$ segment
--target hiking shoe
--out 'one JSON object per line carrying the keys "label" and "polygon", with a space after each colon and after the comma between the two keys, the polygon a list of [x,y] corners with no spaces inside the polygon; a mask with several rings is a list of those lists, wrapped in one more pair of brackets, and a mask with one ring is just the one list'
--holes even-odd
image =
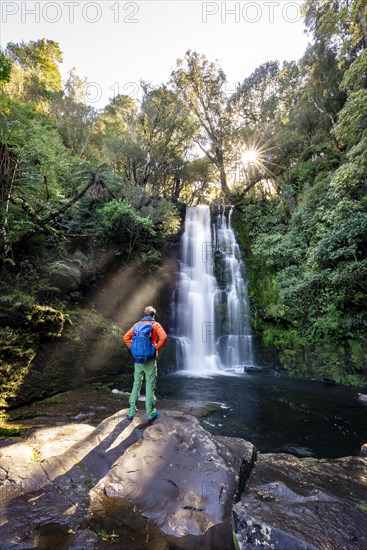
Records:
{"label": "hiking shoe", "polygon": [[132,421],[134,417],[135,416],[127,415],[127,419],[130,421]]}
{"label": "hiking shoe", "polygon": [[156,412],[155,416],[154,416],[150,418],[148,418],[148,420],[149,422],[153,422],[156,418],[160,417],[161,414],[160,411],[156,411]]}

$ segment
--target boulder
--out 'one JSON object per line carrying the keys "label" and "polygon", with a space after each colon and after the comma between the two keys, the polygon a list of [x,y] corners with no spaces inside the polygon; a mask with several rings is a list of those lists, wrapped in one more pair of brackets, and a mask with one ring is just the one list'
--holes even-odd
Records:
{"label": "boulder", "polygon": [[[248,472],[253,462],[254,448],[252,444],[240,439],[211,436],[195,418],[180,412],[164,411],[154,423],[148,423],[143,413],[137,414],[132,423],[127,420],[125,409],[106,419],[95,428],[84,424],[73,424],[35,430],[25,442],[3,441],[0,447],[0,480],[2,487],[0,538],[3,545],[0,549],[44,548],[63,540],[65,548],[93,548],[95,538],[90,528],[98,524],[93,521],[94,514],[110,517],[111,506],[122,506],[127,514],[136,514],[153,524],[158,533],[176,538],[180,537],[201,536],[222,524],[228,524],[230,534],[230,520],[234,495],[238,489],[240,472]],[[232,547],[221,545],[223,549]]]}
{"label": "boulder", "polygon": [[269,454],[260,456],[252,471],[244,492],[233,510],[233,523],[239,547],[243,550],[265,548],[297,550],[361,550],[367,548],[367,457],[347,457],[333,460],[309,458],[300,459],[287,454]]}
{"label": "boulder", "polygon": [[127,438],[123,434],[119,435],[111,446],[109,452],[117,457],[114,465],[92,490],[92,500],[98,499],[98,495],[105,493],[109,497],[126,499],[135,504],[144,516],[153,520],[163,532],[177,536],[202,534],[214,525],[223,522],[231,513],[234,493],[237,489],[240,469],[243,463],[252,464],[253,445],[240,439],[236,440],[237,447],[227,445],[224,438],[217,439],[202,428],[198,420],[182,413],[164,411],[162,420],[151,425],[139,424],[130,428],[131,436],[139,438],[125,453]]}
{"label": "boulder", "polygon": [[44,266],[44,272],[48,282],[53,287],[55,287],[63,293],[65,293],[78,290],[82,280],[82,265],[80,261],[76,260],[63,260],[51,263]]}

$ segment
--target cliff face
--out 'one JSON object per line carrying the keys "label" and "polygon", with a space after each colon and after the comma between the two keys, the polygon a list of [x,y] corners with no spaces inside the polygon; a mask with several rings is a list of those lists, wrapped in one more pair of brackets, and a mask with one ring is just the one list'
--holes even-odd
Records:
{"label": "cliff face", "polygon": [[96,428],[86,424],[73,424],[37,429],[25,441],[3,440],[0,446],[0,480],[2,489],[0,534],[1,550],[21,549],[100,550],[108,540],[118,542],[117,548],[132,550],[148,546],[149,550],[188,549],[229,550],[235,548],[251,549],[260,548],[338,550],[367,548],[367,457],[350,457],[334,460],[299,459],[290,455],[262,455],[256,460],[256,452],[252,444],[241,439],[211,436],[194,417],[177,411],[162,411],[162,416],[153,423],[146,422],[144,413],[138,413],[133,422],[129,422],[124,409],[102,421]]}

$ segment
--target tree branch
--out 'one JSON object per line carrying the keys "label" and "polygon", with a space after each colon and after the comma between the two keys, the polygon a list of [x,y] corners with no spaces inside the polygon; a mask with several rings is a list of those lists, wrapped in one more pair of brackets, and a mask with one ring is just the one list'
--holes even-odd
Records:
{"label": "tree branch", "polygon": [[[55,222],[56,218],[67,210],[81,198],[85,195],[90,188],[95,184],[98,170],[103,165],[100,165],[95,172],[90,173],[90,181],[74,196],[66,203],[56,210],[52,212],[42,219],[29,204],[23,199],[19,197],[12,199],[14,203],[20,203],[27,211],[31,215],[33,223],[39,228],[44,230],[46,227],[49,232],[58,232],[51,226],[49,226],[50,222]],[[24,234],[14,245],[14,247],[18,247],[26,242],[34,235],[34,229]]]}
{"label": "tree branch", "polygon": [[309,94],[307,94],[308,96],[308,101],[313,104],[316,109],[321,113],[324,114],[330,118],[333,127],[335,124],[335,120],[333,116],[329,113],[317,105],[317,104],[314,98]]}

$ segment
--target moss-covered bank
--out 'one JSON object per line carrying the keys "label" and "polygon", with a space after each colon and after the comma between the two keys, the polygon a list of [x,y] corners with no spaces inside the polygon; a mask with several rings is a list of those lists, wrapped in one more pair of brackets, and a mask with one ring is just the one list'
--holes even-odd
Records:
{"label": "moss-covered bank", "polygon": [[[284,298],[285,288],[290,294],[292,289],[286,287],[296,283],[296,278],[287,280],[281,272],[282,254],[284,255],[283,263],[287,266],[287,253],[290,257],[294,250],[287,250],[287,242],[282,243],[282,250],[279,243],[284,236],[279,232],[271,244],[269,236],[278,222],[276,206],[250,200],[243,211],[236,210],[232,218],[233,225],[246,261],[249,278],[249,295],[252,327],[262,335],[263,342],[274,346],[277,350],[281,367],[286,374],[318,380],[327,380],[337,383],[351,385],[367,385],[367,338],[362,331],[352,331],[348,333],[342,330],[342,324],[338,325],[332,302],[325,303],[324,310],[331,312],[328,317],[321,308],[319,318],[312,309],[308,309],[308,301],[307,288],[304,289],[304,303],[296,294],[299,290],[302,294],[302,289],[294,288],[294,311]],[[259,235],[268,235],[268,248],[266,257],[261,252]],[[297,307],[304,310],[302,318],[297,319]],[[271,263],[268,259],[272,254],[279,259]]]}
{"label": "moss-covered bank", "polygon": [[[69,276],[60,279],[58,269],[51,270],[52,282],[45,293],[45,283],[34,276],[36,283],[26,288],[24,278],[17,281],[19,289],[11,290],[9,278],[4,288],[5,292],[0,299],[0,379],[1,391],[0,408],[13,407],[32,402],[60,392],[81,387],[86,383],[97,382],[121,381],[132,373],[132,362],[130,353],[122,343],[121,336],[139,317],[148,303],[154,303],[158,309],[158,318],[168,330],[170,311],[170,300],[174,286],[174,278],[177,270],[175,246],[166,249],[158,266],[136,259],[127,263],[115,256],[104,269],[95,270],[87,269],[87,257],[78,281],[71,285]],[[173,360],[173,345],[168,344],[163,355],[168,360],[160,365],[167,368]],[[65,275],[69,273],[72,263],[65,264]]]}
{"label": "moss-covered bank", "polygon": [[0,332],[1,336],[0,353],[0,383],[2,388],[0,406],[5,407],[29,402],[62,391],[81,386],[84,382],[110,375],[121,371],[129,359],[128,353],[121,344],[119,327],[114,323],[105,319],[96,312],[88,309],[76,308],[66,311],[60,302],[60,308],[41,305],[31,296],[18,291],[5,294],[1,299]]}

